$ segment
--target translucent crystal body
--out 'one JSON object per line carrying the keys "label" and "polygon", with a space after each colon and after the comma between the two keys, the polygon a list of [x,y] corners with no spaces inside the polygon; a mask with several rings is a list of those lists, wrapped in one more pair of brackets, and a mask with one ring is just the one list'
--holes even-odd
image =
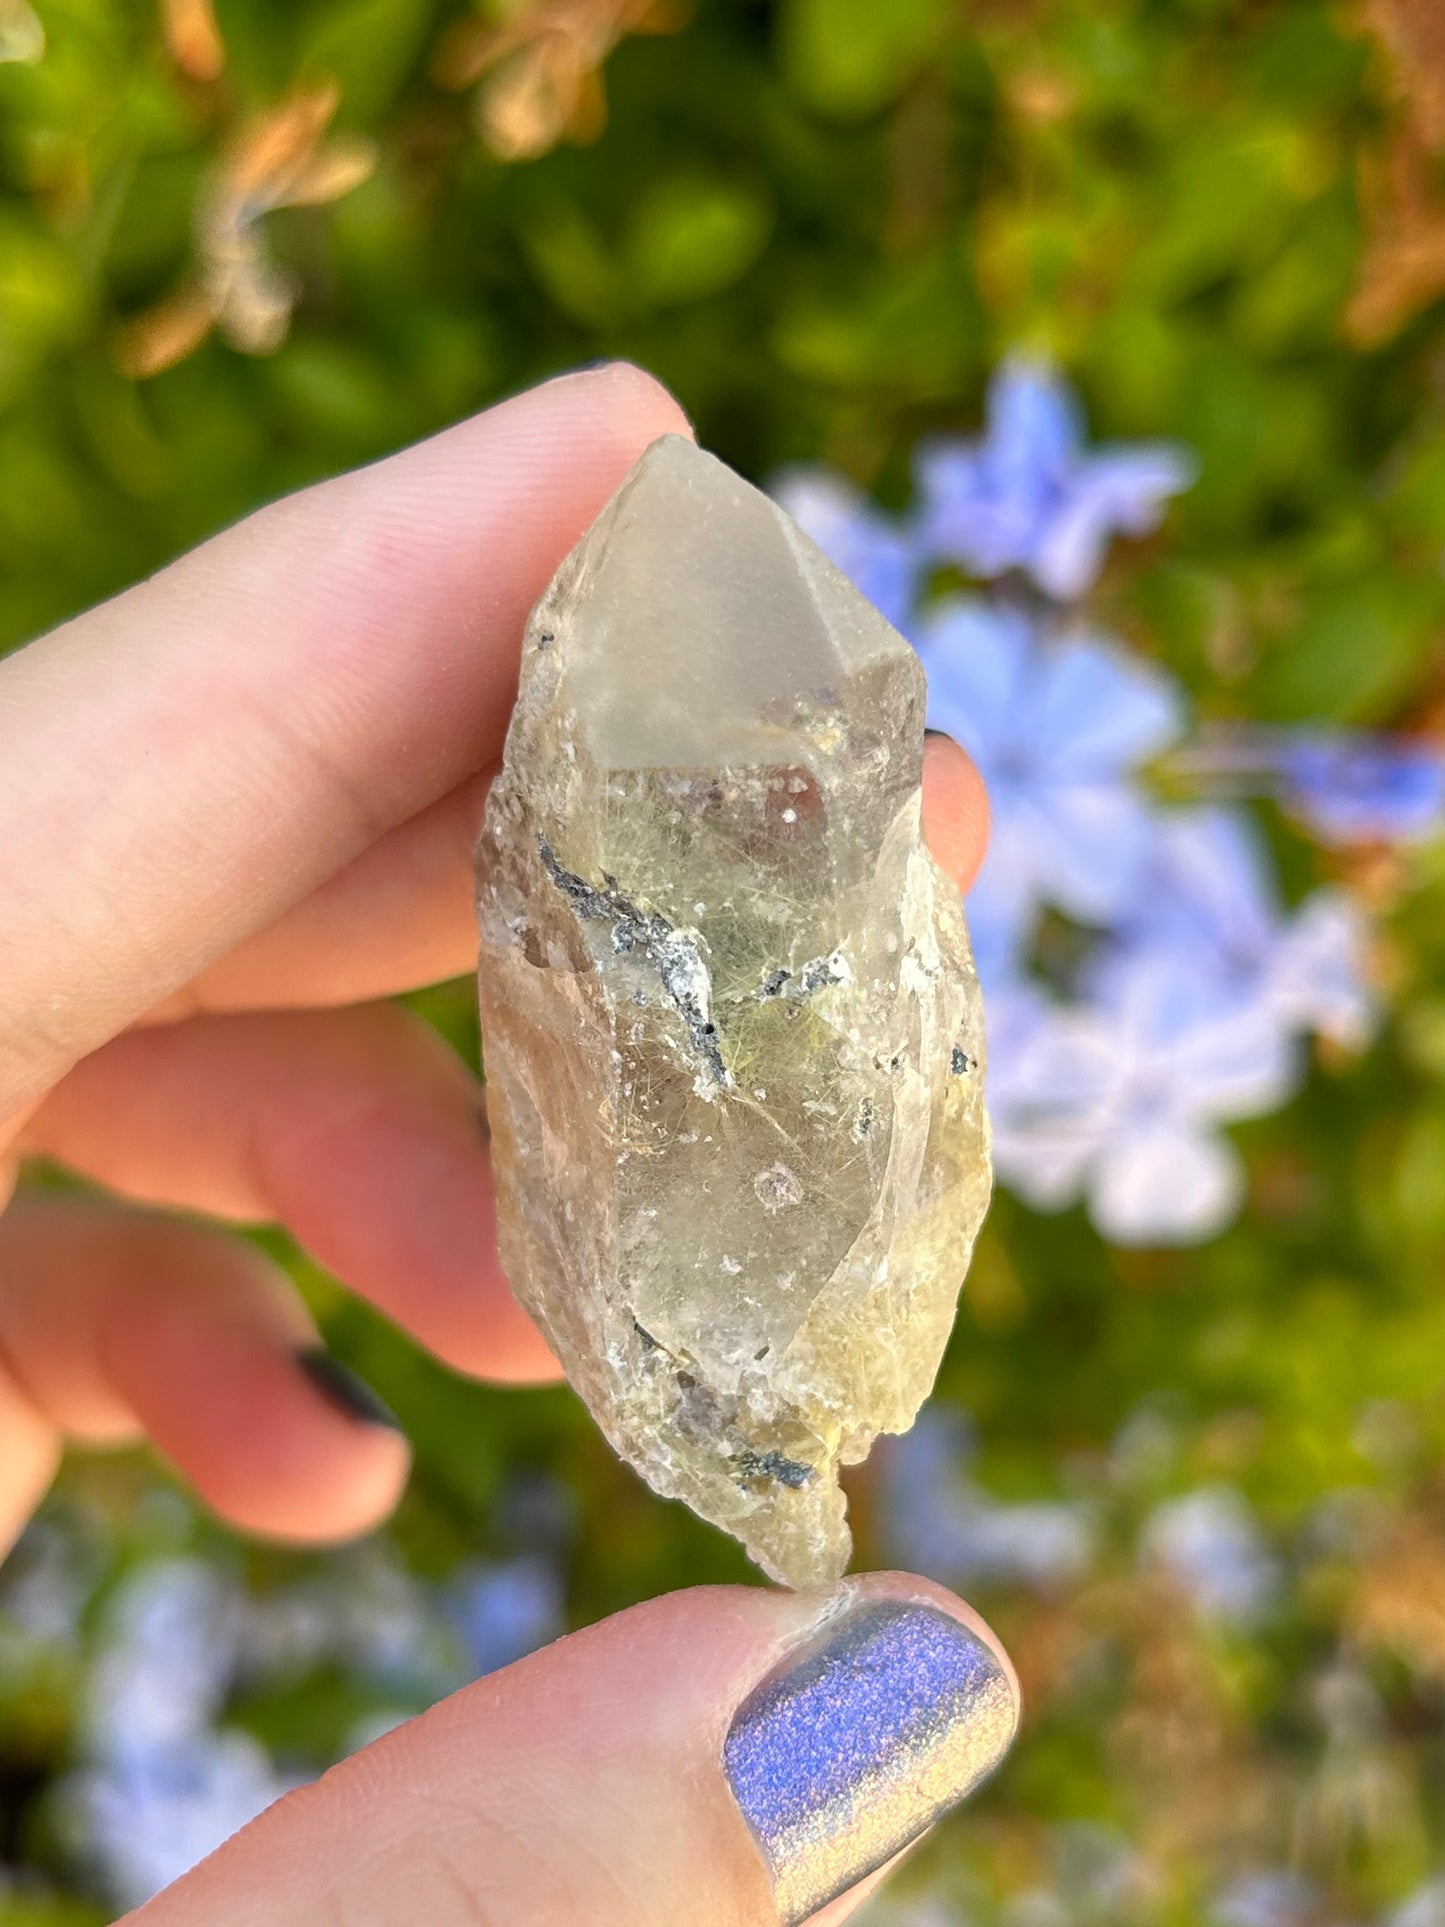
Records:
{"label": "translucent crystal body", "polygon": [[682,437],[650,447],[538,602],[525,637],[519,697],[479,849],[482,1017],[504,1268],[610,1440],[651,1484],[739,1537],[767,1572],[795,1586],[836,1578],[851,1550],[837,1466],[865,1458],[877,1433],[907,1430],[934,1379],[989,1188],[980,1002],[956,890],[935,866],[920,833],[923,678],[915,653],[768,499]]}

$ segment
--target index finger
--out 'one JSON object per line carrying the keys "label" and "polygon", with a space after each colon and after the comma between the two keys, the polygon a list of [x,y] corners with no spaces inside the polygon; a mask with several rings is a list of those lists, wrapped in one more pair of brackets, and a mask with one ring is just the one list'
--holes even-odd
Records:
{"label": "index finger", "polygon": [[0,663],[0,819],[12,829],[0,848],[0,1121],[33,1100],[79,1059],[282,912],[386,832],[432,802],[500,753],[526,613],[562,558],[650,441],[688,427],[672,397],[638,369],[619,364],[549,382],[396,456],[263,509],[149,580]]}

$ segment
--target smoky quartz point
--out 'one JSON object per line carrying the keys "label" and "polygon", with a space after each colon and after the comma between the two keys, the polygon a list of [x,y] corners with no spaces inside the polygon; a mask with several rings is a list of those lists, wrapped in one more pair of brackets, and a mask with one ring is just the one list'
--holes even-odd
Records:
{"label": "smoky quartz point", "polygon": [[768,1574],[799,1587],[838,1577],[851,1551],[838,1467],[865,1458],[878,1433],[906,1431],[933,1382],[990,1187],[980,1001],[957,894],[924,845],[920,813],[925,679],[914,651],[769,499],[683,437],[666,436],[644,454],[538,602],[525,634],[519,695],[479,846],[482,1020],[504,1268],[613,1446],[655,1487],[737,1536]]}

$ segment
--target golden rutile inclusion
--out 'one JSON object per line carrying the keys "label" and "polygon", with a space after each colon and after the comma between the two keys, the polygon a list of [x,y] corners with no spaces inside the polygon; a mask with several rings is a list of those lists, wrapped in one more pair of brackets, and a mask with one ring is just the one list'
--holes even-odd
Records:
{"label": "golden rutile inclusion", "polygon": [[653,1485],[739,1537],[765,1571],[794,1586],[836,1578],[851,1551],[837,1467],[865,1458],[877,1433],[907,1430],[934,1378],[990,1186],[979,995],[956,891],[933,862],[920,831],[923,675],[915,653],[771,501],[681,436],[655,442],[566,561],[530,618],[518,700],[480,845],[481,1002],[504,1266],[613,1446]]}

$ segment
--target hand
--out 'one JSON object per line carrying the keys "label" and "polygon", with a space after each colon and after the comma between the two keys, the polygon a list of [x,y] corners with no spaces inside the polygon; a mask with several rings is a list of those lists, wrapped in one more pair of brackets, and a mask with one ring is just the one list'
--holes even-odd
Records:
{"label": "hand", "polygon": [[[280,1221],[321,1262],[455,1368],[497,1380],[543,1380],[557,1368],[500,1276],[478,1085],[432,1031],[382,999],[473,967],[470,853],[504,734],[525,614],[558,562],[653,437],[688,428],[670,396],[622,364],[556,380],[386,461],[263,510],[153,578],[0,664],[0,1205],[25,1153],[54,1157],[121,1198],[238,1223]],[[736,1706],[824,1606],[818,1598],[744,1590],[682,1594],[620,1616],[470,1689],[276,1808],[142,1914],[147,1922],[587,1922],[592,1927],[771,1922],[768,1871],[718,1763]],[[354,1537],[387,1513],[407,1474],[404,1438],[328,1358],[291,1283],[252,1246],[204,1223],[49,1193],[19,1198],[0,1220],[0,1552],[51,1480],[62,1438],[113,1445],[147,1433],[218,1511],[244,1528],[295,1541]],[[949,1616],[853,1612],[847,1639],[942,1644],[928,1692],[963,1709],[949,1745],[972,1733],[953,1791],[1012,1731],[1012,1675],[965,1607],[932,1592]],[[981,858],[987,814],[977,776],[953,744],[929,742],[924,811],[937,856],[966,885]],[[862,1857],[837,1847],[828,1863],[851,1877],[901,1841],[878,1824]],[[865,1593],[920,1598],[921,1581],[873,1581]]]}

